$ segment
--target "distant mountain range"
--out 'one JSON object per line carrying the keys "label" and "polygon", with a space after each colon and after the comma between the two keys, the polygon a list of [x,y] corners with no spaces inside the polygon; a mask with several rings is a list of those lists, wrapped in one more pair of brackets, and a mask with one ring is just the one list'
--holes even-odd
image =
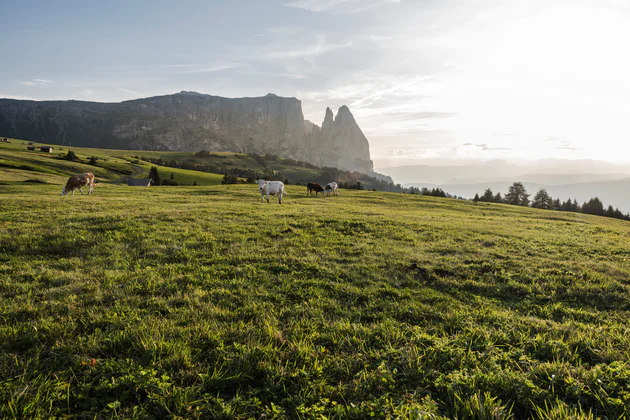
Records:
{"label": "distant mountain range", "polygon": [[176,94],[134,100],[117,103],[104,103],[77,101],[36,101],[0,99],[0,136],[26,139],[38,142],[89,147],[171,151],[227,151],[276,155],[308,162],[318,165],[358,171],[370,174],[373,170],[368,141],[348,108],[342,105],[335,118],[331,109],[327,108],[324,122],[320,127],[304,119],[300,100],[293,98],[284,98],[271,94],[262,97],[233,99],[190,92],[181,92]]}
{"label": "distant mountain range", "polygon": [[575,198],[581,204],[593,197],[598,197],[607,205],[612,205],[625,212],[630,212],[630,167],[601,161],[589,160],[573,160],[545,159],[540,161],[512,163],[500,160],[484,162],[472,162],[467,165],[461,161],[454,165],[443,166],[417,165],[377,169],[378,171],[392,177],[394,181],[406,187],[411,186],[433,188],[439,187],[451,194],[471,199],[477,193],[481,195],[488,187],[495,193],[505,194],[512,182],[521,181],[532,196],[541,188],[545,188],[552,197],[562,199]]}
{"label": "distant mountain range", "polygon": [[[554,199],[559,198],[563,201],[570,198],[575,198],[580,204],[594,197],[598,197],[603,201],[606,206],[611,205],[618,208],[625,213],[630,211],[630,177],[619,180],[615,180],[549,185],[531,182],[523,182],[528,192],[533,196],[539,189],[544,188]],[[507,192],[509,187],[514,182],[485,182],[487,183],[464,184],[434,184],[416,183],[404,184],[405,188],[411,186],[433,188],[439,187],[451,194],[468,198],[472,198],[477,193],[481,196],[486,188],[491,188],[494,193],[501,192],[502,196]]]}

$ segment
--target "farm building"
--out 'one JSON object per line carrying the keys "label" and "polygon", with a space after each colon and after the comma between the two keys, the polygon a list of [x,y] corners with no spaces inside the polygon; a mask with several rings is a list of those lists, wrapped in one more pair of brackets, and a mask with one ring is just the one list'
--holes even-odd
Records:
{"label": "farm building", "polygon": [[29,150],[33,150],[33,151],[35,150],[35,146],[33,145],[28,145],[27,148]]}
{"label": "farm building", "polygon": [[3,142],[10,143],[10,139],[6,138],[5,139],[4,137]]}
{"label": "farm building", "polygon": [[129,177],[127,182],[128,186],[137,187],[149,187],[153,181],[151,178],[133,178]]}
{"label": "farm building", "polygon": [[40,151],[47,153],[53,153],[53,147],[49,146],[41,146],[40,149]]}

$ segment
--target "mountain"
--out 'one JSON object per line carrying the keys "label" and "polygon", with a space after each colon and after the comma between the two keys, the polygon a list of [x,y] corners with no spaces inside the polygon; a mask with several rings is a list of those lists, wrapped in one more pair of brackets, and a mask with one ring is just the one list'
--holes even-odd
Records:
{"label": "mountain", "polygon": [[460,160],[452,163],[446,162],[432,162],[425,164],[380,168],[376,170],[391,177],[398,183],[405,184],[438,184],[443,185],[484,183],[502,181],[526,181],[550,185],[600,181],[605,180],[619,180],[630,176],[630,166],[621,164],[592,160],[541,159],[532,161],[506,161],[502,160],[480,161],[472,160],[466,161]]}
{"label": "mountain", "polygon": [[304,119],[300,100],[293,98],[285,98],[270,94],[263,97],[234,99],[183,91],[175,94],[114,103],[104,103],[77,101],[35,101],[0,99],[0,135],[48,143],[89,147],[170,151],[228,151],[276,155],[309,162],[313,164],[369,173],[373,173],[373,164],[370,157],[369,143],[347,107],[341,106],[335,118],[329,107],[321,128]]}

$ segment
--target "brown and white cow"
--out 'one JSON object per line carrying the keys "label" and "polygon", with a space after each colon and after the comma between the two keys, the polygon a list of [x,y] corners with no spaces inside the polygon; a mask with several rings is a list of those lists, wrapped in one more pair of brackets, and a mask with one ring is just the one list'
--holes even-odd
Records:
{"label": "brown and white cow", "polygon": [[78,188],[83,196],[82,188],[89,185],[89,190],[88,194],[92,194],[95,180],[94,179],[94,175],[91,173],[85,173],[71,176],[67,182],[66,186],[62,190],[61,196],[65,196],[71,191],[74,196],[74,191]]}
{"label": "brown and white cow", "polygon": [[335,182],[331,182],[327,184],[325,188],[324,195],[329,196],[330,196],[331,192],[334,196],[338,195],[338,184]]}

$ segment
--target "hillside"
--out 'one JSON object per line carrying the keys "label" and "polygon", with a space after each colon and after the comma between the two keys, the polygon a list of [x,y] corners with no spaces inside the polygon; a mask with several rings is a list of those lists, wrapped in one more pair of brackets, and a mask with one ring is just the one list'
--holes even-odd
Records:
{"label": "hillside", "polygon": [[92,196],[59,197],[58,185],[15,183],[0,186],[0,402],[1,418],[90,417],[171,418],[456,418],[587,418],[586,412],[602,418],[624,418],[630,414],[630,328],[627,321],[630,310],[630,224],[621,221],[578,214],[380,192],[342,190],[337,198],[306,197],[302,187],[290,186],[284,204],[261,205],[256,185],[133,189],[102,183]]}
{"label": "hillside", "polygon": [[[26,149],[27,141],[12,139],[10,144],[0,142],[0,183],[11,183],[28,181],[40,181],[64,185],[68,176],[77,173],[92,171],[100,182],[119,182],[128,176],[147,177],[152,166],[157,166],[162,178],[168,178],[173,174],[173,179],[182,185],[191,186],[195,183],[199,186],[220,184],[225,173],[233,173],[246,178],[248,173],[253,177],[264,177],[287,180],[291,183],[305,184],[312,181],[326,183],[334,180],[340,183],[354,185],[360,182],[367,188],[376,188],[380,190],[395,190],[391,178],[374,173],[368,174],[345,171],[333,168],[321,168],[304,162],[280,158],[276,156],[260,156],[240,153],[218,152],[195,153],[191,152],[172,152],[125,150],[72,147],[72,151],[79,157],[79,161],[71,162],[64,159],[69,149],[63,146],[54,146],[54,154],[39,152],[39,142],[35,151],[30,151]],[[97,165],[87,165],[91,156],[97,157]]]}
{"label": "hillside", "polygon": [[77,101],[36,101],[0,99],[0,135],[21,138],[44,143],[113,149],[177,151],[209,151],[269,154],[309,162],[313,164],[369,173],[373,170],[368,141],[347,107],[342,106],[336,115],[328,108],[321,128],[310,122],[304,120],[301,102],[295,98],[284,98],[271,94],[258,98],[226,98],[189,92],[114,103],[104,103]]}

